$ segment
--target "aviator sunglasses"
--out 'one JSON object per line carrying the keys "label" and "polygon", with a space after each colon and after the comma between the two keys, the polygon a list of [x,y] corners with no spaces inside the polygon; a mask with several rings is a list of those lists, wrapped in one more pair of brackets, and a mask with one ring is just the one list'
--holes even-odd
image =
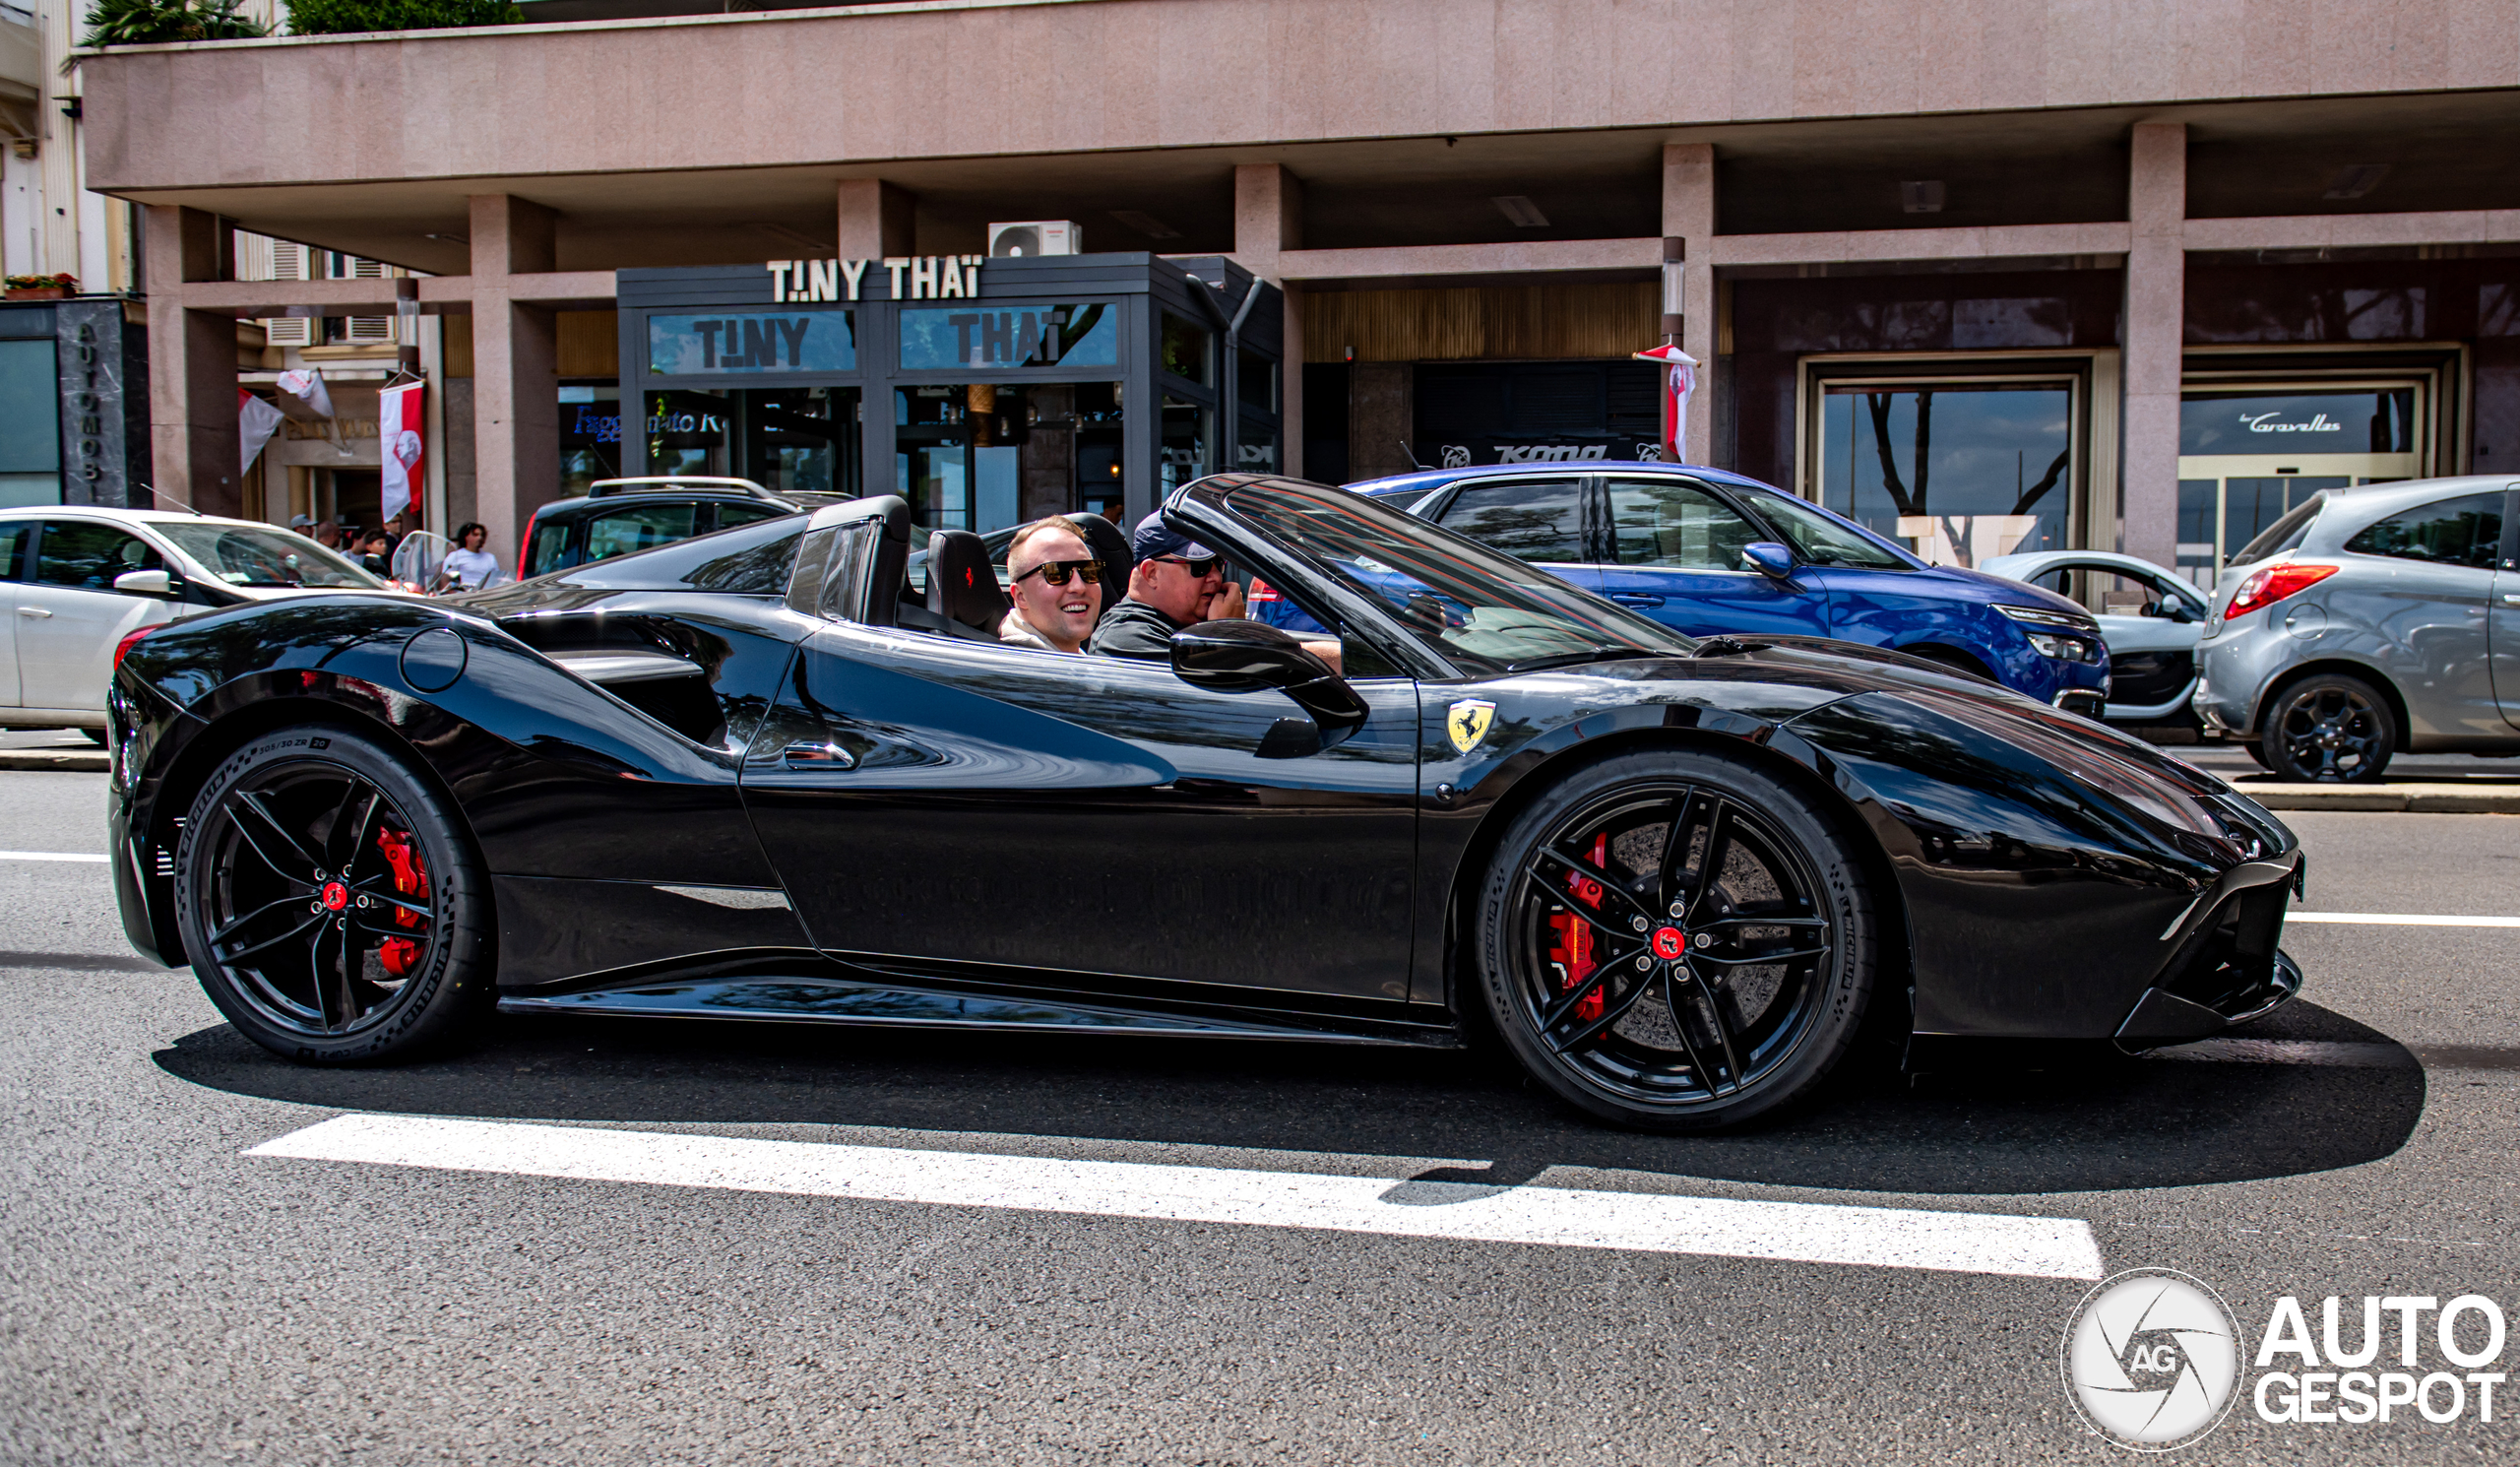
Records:
{"label": "aviator sunglasses", "polygon": [[1204,578],[1218,568],[1221,557],[1212,556],[1196,558],[1172,556],[1158,556],[1157,559],[1182,567],[1192,578]]}
{"label": "aviator sunglasses", "polygon": [[1086,584],[1098,586],[1102,578],[1102,567],[1100,561],[1093,559],[1046,561],[1015,577],[1016,583],[1039,574],[1046,584],[1054,587],[1067,585],[1071,575],[1079,575]]}

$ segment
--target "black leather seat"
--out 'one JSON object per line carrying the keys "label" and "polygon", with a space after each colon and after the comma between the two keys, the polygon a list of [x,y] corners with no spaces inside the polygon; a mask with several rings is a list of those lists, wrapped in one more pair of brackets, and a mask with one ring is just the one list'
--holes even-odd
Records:
{"label": "black leather seat", "polygon": [[1102,590],[1097,620],[1126,595],[1135,559],[1127,534],[1100,513],[1084,513],[1070,517],[1083,529],[1089,550],[1101,564]]}
{"label": "black leather seat", "polygon": [[980,639],[997,641],[998,626],[1012,604],[998,580],[984,540],[970,531],[932,531],[926,560],[927,608],[957,627],[980,634]]}

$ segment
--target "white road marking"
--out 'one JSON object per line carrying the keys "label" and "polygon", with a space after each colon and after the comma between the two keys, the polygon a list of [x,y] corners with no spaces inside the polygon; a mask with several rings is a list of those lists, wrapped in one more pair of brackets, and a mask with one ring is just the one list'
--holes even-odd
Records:
{"label": "white road marking", "polygon": [[46,852],[0,851],[0,860],[62,861],[88,863],[105,863],[111,859],[107,856],[100,854],[54,853]]}
{"label": "white road marking", "polygon": [[2090,1225],[2075,1219],[1440,1182],[1169,1165],[947,1152],[410,1116],[347,1115],[276,1138],[244,1155],[1089,1215],[1316,1229],[1395,1236],[1892,1267],[2014,1276],[2094,1279],[2105,1275]]}
{"label": "white road marking", "polygon": [[2178,1060],[2366,1068],[2414,1067],[2418,1060],[2408,1050],[2393,1043],[2290,1041],[2247,1039],[2209,1039],[2149,1052],[2150,1057]]}
{"label": "white road marking", "polygon": [[2297,912],[2287,914],[2287,923],[2362,924],[2371,925],[2485,927],[2520,927],[2520,918],[2509,917],[2310,912]]}

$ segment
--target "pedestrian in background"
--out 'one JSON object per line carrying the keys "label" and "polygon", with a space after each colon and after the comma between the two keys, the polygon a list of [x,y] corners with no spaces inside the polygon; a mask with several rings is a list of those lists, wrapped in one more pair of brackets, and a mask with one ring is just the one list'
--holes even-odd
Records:
{"label": "pedestrian in background", "polygon": [[311,536],[320,545],[337,550],[343,548],[342,531],[337,523],[329,519],[317,522],[313,527]]}
{"label": "pedestrian in background", "polygon": [[457,547],[449,551],[438,574],[443,589],[478,590],[498,568],[498,561],[486,551],[486,528],[478,522],[467,522],[458,529],[455,538]]}

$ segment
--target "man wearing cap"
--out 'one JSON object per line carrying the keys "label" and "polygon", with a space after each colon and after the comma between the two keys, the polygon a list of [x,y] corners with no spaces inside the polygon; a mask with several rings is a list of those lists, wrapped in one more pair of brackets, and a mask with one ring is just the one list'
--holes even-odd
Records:
{"label": "man wearing cap", "polygon": [[[1242,618],[1246,602],[1241,587],[1225,580],[1222,556],[1164,523],[1159,510],[1142,519],[1131,538],[1136,563],[1128,579],[1127,595],[1105,613],[1085,648],[1089,654],[1168,663],[1172,634],[1200,621]],[[1305,648],[1339,670],[1341,649],[1336,641],[1305,642]]]}

